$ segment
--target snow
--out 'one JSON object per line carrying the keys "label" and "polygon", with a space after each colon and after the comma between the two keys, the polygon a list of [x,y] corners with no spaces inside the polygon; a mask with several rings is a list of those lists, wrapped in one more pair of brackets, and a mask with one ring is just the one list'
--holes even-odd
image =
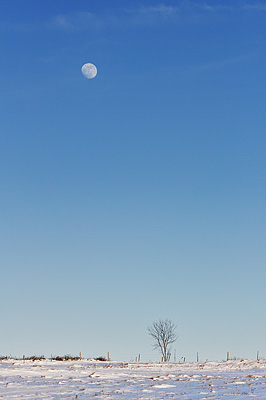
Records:
{"label": "snow", "polygon": [[54,361],[46,360],[36,361],[4,360],[0,363],[0,398],[11,400],[26,399],[30,400],[93,399],[140,399],[144,400],[167,399],[201,400],[214,399],[266,399],[266,360],[253,361],[243,360],[239,361],[194,363],[169,363],[165,364],[147,363],[99,362],[92,360],[68,361]]}

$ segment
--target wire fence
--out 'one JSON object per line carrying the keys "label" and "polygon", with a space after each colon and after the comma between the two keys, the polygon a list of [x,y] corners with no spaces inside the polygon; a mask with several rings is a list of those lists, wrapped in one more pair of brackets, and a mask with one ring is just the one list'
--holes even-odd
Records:
{"label": "wire fence", "polygon": [[[39,361],[50,360],[51,362],[56,361],[74,361],[89,360],[106,362],[113,361],[120,361],[134,363],[159,363],[163,362],[163,358],[152,359],[148,357],[142,357],[141,353],[138,353],[136,356],[130,357],[120,354],[116,354],[115,358],[111,358],[110,351],[106,355],[96,356],[83,356],[82,351],[77,355],[66,354],[64,355],[54,355],[52,354],[48,356],[42,355],[34,355],[28,356],[24,355],[19,357],[11,355],[0,355],[0,362],[7,360]],[[199,351],[195,354],[195,359],[187,358],[184,356],[178,358],[174,350],[173,354],[169,354],[169,359],[166,361],[172,363],[178,363],[195,362],[197,363],[217,361],[231,361],[238,360],[243,361],[247,359],[242,357],[232,356],[228,350],[222,360],[218,356],[215,360],[200,357]],[[260,355],[260,351],[257,351],[252,359],[257,361],[265,359],[263,355]]]}

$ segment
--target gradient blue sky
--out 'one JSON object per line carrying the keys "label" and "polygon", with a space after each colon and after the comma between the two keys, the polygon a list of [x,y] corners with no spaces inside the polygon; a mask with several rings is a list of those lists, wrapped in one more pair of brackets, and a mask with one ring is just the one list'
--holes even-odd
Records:
{"label": "gradient blue sky", "polygon": [[[232,356],[254,358],[257,350],[266,357],[265,183],[266,81],[266,1],[191,1],[45,0],[4,0],[1,4],[0,28],[1,40],[0,85],[1,117],[0,174],[1,196],[0,262],[1,272],[0,308],[1,312],[0,354],[14,355],[82,353],[86,356],[106,355],[109,350],[113,359],[129,360],[141,353],[144,360],[159,360],[159,354],[153,351],[146,327],[159,318],[170,318],[176,323],[179,337],[174,347],[178,360],[183,356],[194,361],[198,350],[201,359],[223,359],[229,350]],[[96,63],[99,75],[91,81],[83,77],[80,67],[87,62]]]}

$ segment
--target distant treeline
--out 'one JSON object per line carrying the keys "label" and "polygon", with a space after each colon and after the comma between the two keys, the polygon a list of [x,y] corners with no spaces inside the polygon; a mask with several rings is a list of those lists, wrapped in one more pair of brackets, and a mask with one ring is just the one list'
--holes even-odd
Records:
{"label": "distant treeline", "polygon": [[[0,360],[6,360],[10,359],[15,360],[42,361],[42,360],[61,361],[77,361],[82,359],[81,356],[63,355],[65,356],[52,356],[51,354],[51,357],[47,358],[43,355],[41,356],[31,356],[27,357],[25,356],[21,357],[7,356],[0,356]],[[107,361],[107,359],[105,357],[101,356],[99,357],[90,359],[90,360],[101,361]]]}

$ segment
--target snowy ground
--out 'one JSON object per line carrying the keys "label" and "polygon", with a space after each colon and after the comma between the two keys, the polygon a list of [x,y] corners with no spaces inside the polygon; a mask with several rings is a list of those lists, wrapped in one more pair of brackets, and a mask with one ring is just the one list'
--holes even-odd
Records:
{"label": "snowy ground", "polygon": [[85,360],[77,361],[29,361],[5,360],[0,363],[0,398],[11,400],[16,399],[33,400],[48,399],[77,399],[82,400],[95,398],[100,399],[185,399],[201,400],[210,399],[266,399],[266,361],[238,361],[218,362],[171,364],[103,362],[98,362]]}

